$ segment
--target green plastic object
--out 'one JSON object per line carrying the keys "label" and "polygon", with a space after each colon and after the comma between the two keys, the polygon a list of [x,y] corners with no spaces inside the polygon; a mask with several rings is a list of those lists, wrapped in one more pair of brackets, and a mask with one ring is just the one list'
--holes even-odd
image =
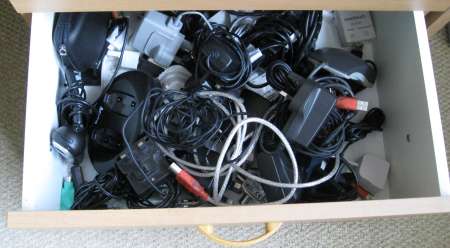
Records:
{"label": "green plastic object", "polygon": [[75,191],[73,182],[71,181],[64,180],[63,185],[61,192],[60,206],[60,210],[70,210],[74,202],[74,197]]}

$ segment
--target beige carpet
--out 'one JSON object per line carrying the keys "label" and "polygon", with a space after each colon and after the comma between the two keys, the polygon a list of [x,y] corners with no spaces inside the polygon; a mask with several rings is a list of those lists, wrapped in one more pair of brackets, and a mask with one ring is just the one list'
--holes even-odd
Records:
{"label": "beige carpet", "polygon": [[[20,16],[16,14],[6,0],[0,0],[0,247],[52,247],[59,248],[106,247],[204,247],[215,246],[203,237],[193,228],[154,228],[103,230],[35,230],[29,231],[5,229],[5,215],[7,211],[20,209],[21,196],[21,175],[24,115],[25,85],[27,74],[28,35],[29,31]],[[376,219],[328,223],[286,224],[274,237],[259,246],[277,247],[450,247],[450,215],[433,215],[402,218]],[[442,31],[434,37],[431,42],[434,63],[439,89],[439,94],[446,138],[450,138],[450,49],[445,40],[445,35]],[[220,228],[220,233],[228,237],[241,238],[245,232],[254,234],[261,230],[261,225],[244,226]],[[447,151],[450,156],[450,146],[447,146]]]}

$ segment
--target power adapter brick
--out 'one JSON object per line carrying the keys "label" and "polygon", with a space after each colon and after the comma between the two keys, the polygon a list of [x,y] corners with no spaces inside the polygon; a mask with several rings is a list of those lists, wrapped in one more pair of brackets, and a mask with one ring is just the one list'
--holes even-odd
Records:
{"label": "power adapter brick", "polygon": [[334,13],[335,15],[338,33],[343,44],[349,46],[355,43],[371,40],[376,38],[375,29],[371,17],[370,12],[366,11],[339,11]]}
{"label": "power adapter brick", "polygon": [[145,16],[134,37],[132,44],[134,48],[150,57],[158,64],[164,67],[168,67],[172,62],[184,39],[184,35],[180,33],[182,27],[182,23],[162,13],[155,11],[149,11]]}
{"label": "power adapter brick", "polygon": [[372,194],[375,194],[381,191],[384,187],[386,183],[390,166],[389,162],[381,158],[369,154],[363,155],[363,157],[358,169],[359,179],[359,184],[365,189]]}

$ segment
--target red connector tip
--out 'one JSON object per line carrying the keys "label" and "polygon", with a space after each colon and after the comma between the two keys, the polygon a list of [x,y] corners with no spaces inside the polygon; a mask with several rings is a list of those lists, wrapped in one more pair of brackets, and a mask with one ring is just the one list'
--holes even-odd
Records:
{"label": "red connector tip", "polygon": [[169,168],[170,170],[176,174],[176,180],[187,190],[201,199],[205,201],[207,201],[209,197],[209,195],[208,194],[197,180],[184,170],[180,168],[177,164],[173,163],[172,163]]}
{"label": "red connector tip", "polygon": [[353,111],[359,110],[360,111],[367,111],[368,107],[368,102],[366,101],[359,100],[355,98],[351,97],[338,97],[336,101],[336,107],[340,109],[348,110]]}

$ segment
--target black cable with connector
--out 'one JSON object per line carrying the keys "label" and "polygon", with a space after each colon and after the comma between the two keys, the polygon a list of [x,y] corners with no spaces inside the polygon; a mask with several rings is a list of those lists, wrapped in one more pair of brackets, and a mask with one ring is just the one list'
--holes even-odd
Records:
{"label": "black cable with connector", "polygon": [[84,87],[84,82],[80,81],[76,81],[72,82],[67,82],[67,89],[60,100],[57,102],[57,106],[58,120],[65,122],[72,126],[73,130],[77,133],[83,132],[89,127],[92,112],[92,108],[91,104],[87,102],[86,97],[86,91]]}
{"label": "black cable with connector", "polygon": [[228,31],[225,26],[214,24],[212,30],[204,28],[200,30],[196,33],[196,38],[193,45],[193,54],[195,63],[194,79],[201,84],[205,81],[218,89],[229,90],[240,88],[246,84],[252,71],[252,65],[244,43],[239,36]]}
{"label": "black cable with connector", "polygon": [[268,13],[259,18],[252,30],[251,29],[245,37],[245,41],[254,45],[260,49],[265,56],[264,60],[266,64],[273,60],[280,59],[296,70],[299,65],[308,55],[314,46],[322,25],[322,11],[286,11],[284,12],[276,12]]}
{"label": "black cable with connector", "polygon": [[288,75],[292,72],[291,67],[286,63],[280,60],[276,60],[271,63],[266,70],[266,75],[268,84],[278,91],[283,91],[292,96],[297,92],[299,86],[297,82],[289,79]]}
{"label": "black cable with connector", "polygon": [[385,117],[384,113],[381,109],[377,108],[373,108],[369,110],[361,121],[356,123],[354,122],[350,122],[346,130],[346,140],[351,144],[365,138],[368,134],[374,131],[382,131],[381,127],[385,121]]}
{"label": "black cable with connector", "polygon": [[195,93],[173,90],[162,91],[161,89],[154,89],[149,93],[149,97],[146,99],[142,115],[142,121],[145,133],[156,142],[167,147],[187,151],[192,151],[203,146],[217,135],[226,117],[222,110],[210,99],[204,97],[200,97]]}
{"label": "black cable with connector", "polygon": [[74,202],[71,209],[93,209],[104,208],[107,202],[112,198],[116,199],[120,199],[120,196],[116,194],[119,179],[116,168],[106,173],[97,175],[93,180],[89,182],[83,183],[75,193]]}

